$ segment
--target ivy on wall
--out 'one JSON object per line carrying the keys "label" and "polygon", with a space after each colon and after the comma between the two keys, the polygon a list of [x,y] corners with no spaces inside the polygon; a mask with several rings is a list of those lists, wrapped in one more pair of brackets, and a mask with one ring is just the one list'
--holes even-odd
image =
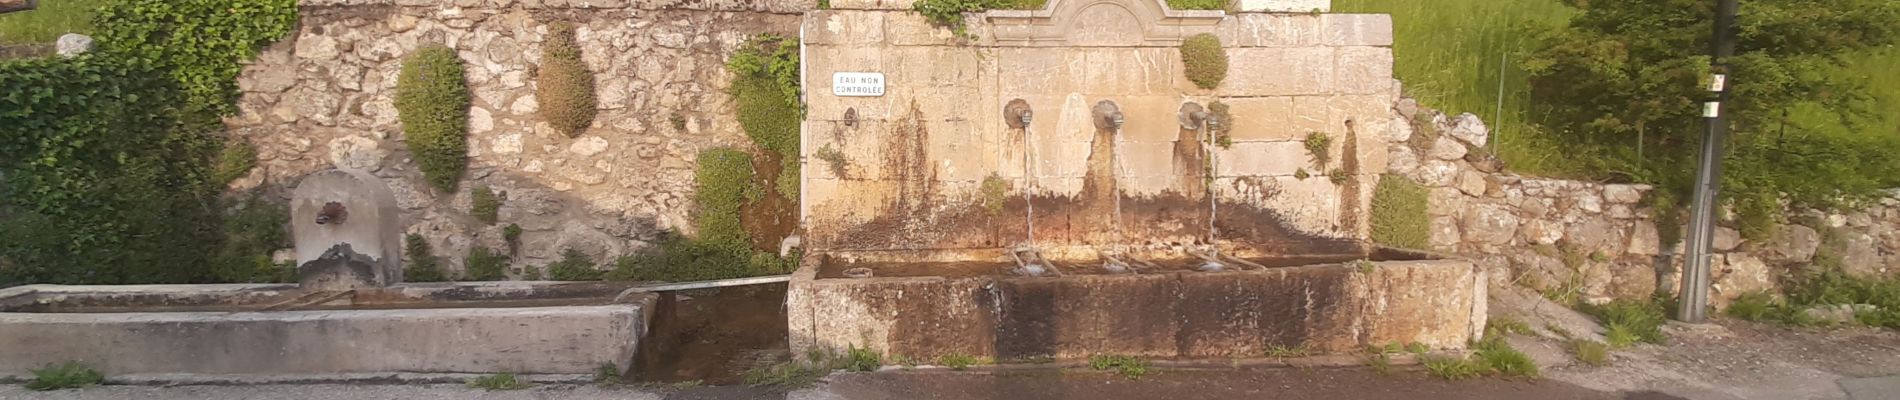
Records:
{"label": "ivy on wall", "polygon": [[796,200],[799,186],[800,126],[803,119],[803,107],[799,99],[799,48],[796,39],[770,34],[761,34],[749,40],[728,62],[728,69],[735,77],[731,91],[737,101],[738,120],[750,139],[762,150],[775,154],[782,167],[777,175],[764,177],[774,181],[777,195]]}
{"label": "ivy on wall", "polygon": [[232,112],[240,63],[264,45],[285,35],[296,19],[295,0],[107,0],[94,16],[99,50],[76,58],[40,58],[0,62],[0,143],[0,286],[24,283],[111,284],[281,280],[284,270],[270,263],[269,252],[281,247],[286,237],[274,203],[258,199],[220,200],[223,183],[249,171],[254,153],[238,146],[220,157],[219,116]]}
{"label": "ivy on wall", "polygon": [[454,192],[466,166],[468,118],[470,99],[464,74],[464,65],[453,50],[439,45],[430,45],[421,48],[404,60],[397,84],[395,104],[407,143],[428,183],[443,192]]}

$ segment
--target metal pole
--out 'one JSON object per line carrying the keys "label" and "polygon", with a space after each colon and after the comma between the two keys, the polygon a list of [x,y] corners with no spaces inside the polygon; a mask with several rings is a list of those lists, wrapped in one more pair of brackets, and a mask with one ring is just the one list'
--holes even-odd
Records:
{"label": "metal pole", "polygon": [[1738,0],[1718,0],[1712,40],[1712,63],[1711,100],[1705,103],[1703,108],[1707,126],[1700,153],[1698,173],[1696,177],[1685,258],[1685,270],[1683,274],[1677,316],[1679,320],[1692,323],[1705,322],[1710,282],[1710,254],[1717,197],[1720,188],[1721,164],[1727,132],[1726,117],[1721,113],[1722,103],[1728,99],[1728,88],[1726,59],[1734,54],[1733,28]]}

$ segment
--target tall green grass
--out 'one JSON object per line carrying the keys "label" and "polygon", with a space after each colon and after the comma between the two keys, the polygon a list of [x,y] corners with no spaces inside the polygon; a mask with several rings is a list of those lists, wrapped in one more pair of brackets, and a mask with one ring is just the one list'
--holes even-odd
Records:
{"label": "tall green grass", "polygon": [[[1482,117],[1493,130],[1492,148],[1515,172],[1556,177],[1586,177],[1600,174],[1579,169],[1581,164],[1567,161],[1564,146],[1547,136],[1539,135],[1527,121],[1529,106],[1527,76],[1517,65],[1518,54],[1536,45],[1523,29],[1535,25],[1553,26],[1565,23],[1576,12],[1555,0],[1335,0],[1333,12],[1393,14],[1395,41],[1395,74],[1405,85],[1405,94],[1428,106],[1453,114],[1469,111]],[[1900,110],[1900,75],[1890,72],[1891,66],[1900,64],[1900,49],[1889,49],[1879,53],[1848,57],[1840,76],[1865,79],[1876,100],[1872,110]],[[1791,115],[1795,124],[1816,129],[1819,134],[1853,136],[1866,139],[1900,134],[1900,118],[1869,118],[1841,121],[1812,108],[1795,110]]]}
{"label": "tall green grass", "polygon": [[1392,14],[1394,23],[1395,74],[1404,84],[1404,92],[1424,105],[1452,114],[1468,112],[1481,116],[1494,132],[1492,147],[1515,169],[1525,172],[1565,175],[1558,164],[1560,152],[1546,150],[1554,147],[1527,134],[1526,112],[1529,93],[1526,74],[1516,66],[1518,53],[1530,50],[1535,43],[1520,30],[1527,25],[1560,25],[1575,12],[1554,0],[1334,0],[1334,12]]}
{"label": "tall green grass", "polygon": [[70,32],[87,34],[91,32],[91,21],[94,9],[104,4],[106,0],[50,0],[39,2],[37,9],[0,15],[0,44],[46,43],[54,41],[59,35]]}

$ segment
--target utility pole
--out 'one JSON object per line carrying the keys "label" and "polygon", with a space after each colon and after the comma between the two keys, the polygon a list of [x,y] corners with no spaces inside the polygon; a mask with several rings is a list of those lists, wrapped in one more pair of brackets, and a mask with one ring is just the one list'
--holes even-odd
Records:
{"label": "utility pole", "polygon": [[1712,44],[1710,100],[1703,104],[1703,115],[1707,122],[1707,129],[1703,138],[1694,190],[1685,256],[1685,269],[1682,276],[1677,316],[1679,320],[1692,323],[1705,323],[1710,283],[1710,253],[1720,182],[1723,156],[1728,127],[1721,105],[1729,98],[1729,88],[1727,59],[1733,55],[1735,47],[1734,28],[1737,10],[1737,0],[1716,0],[1718,4],[1716,8]]}

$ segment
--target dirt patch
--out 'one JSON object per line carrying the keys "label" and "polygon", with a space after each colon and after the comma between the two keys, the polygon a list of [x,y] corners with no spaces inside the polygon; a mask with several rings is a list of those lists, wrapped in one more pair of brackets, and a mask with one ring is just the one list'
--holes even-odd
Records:
{"label": "dirt patch", "polygon": [[742,383],[744,372],[757,366],[783,360],[788,353],[786,312],[784,306],[786,284],[768,284],[664,293],[657,305],[647,338],[641,342],[639,356],[630,374],[639,381],[668,383],[698,381],[711,385],[729,385]]}

